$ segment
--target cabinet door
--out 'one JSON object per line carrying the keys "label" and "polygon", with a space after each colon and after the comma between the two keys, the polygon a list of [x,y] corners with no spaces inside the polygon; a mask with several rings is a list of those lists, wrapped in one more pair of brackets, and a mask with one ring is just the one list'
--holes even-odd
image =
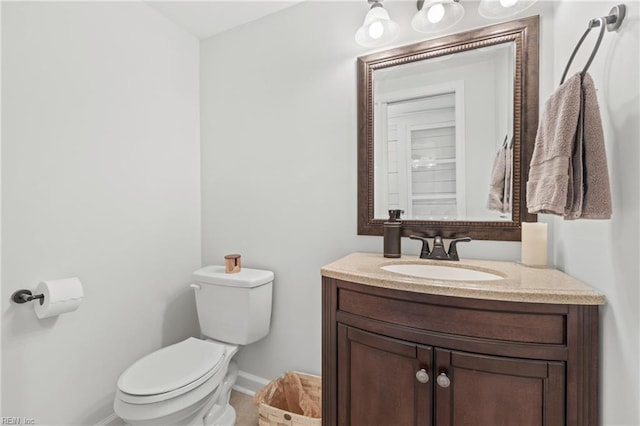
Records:
{"label": "cabinet door", "polygon": [[436,360],[433,379],[436,383],[434,388],[435,396],[435,417],[437,426],[464,425],[482,426],[517,425],[521,426],[558,425],[565,425],[565,368],[564,363],[511,358],[492,357],[440,349],[436,349]]}
{"label": "cabinet door", "polygon": [[365,332],[342,325],[338,325],[338,425],[384,426],[427,425],[432,423],[431,410],[432,384],[431,371],[432,351],[430,347],[426,347]]}

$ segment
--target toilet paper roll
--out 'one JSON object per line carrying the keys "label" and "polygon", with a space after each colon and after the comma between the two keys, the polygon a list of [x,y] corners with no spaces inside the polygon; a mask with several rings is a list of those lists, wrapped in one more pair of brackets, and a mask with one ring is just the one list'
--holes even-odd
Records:
{"label": "toilet paper roll", "polygon": [[34,302],[35,315],[40,319],[56,316],[61,314],[75,311],[80,305],[83,295],[83,291],[81,281],[76,277],[63,279],[43,281],[39,283],[35,290],[34,294],[44,294],[44,300]]}

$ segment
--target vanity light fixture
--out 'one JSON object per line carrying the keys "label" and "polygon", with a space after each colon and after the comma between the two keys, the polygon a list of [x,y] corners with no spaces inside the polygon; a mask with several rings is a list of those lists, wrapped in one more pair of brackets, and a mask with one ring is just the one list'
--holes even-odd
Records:
{"label": "vanity light fixture", "polygon": [[365,17],[363,25],[357,31],[355,37],[356,42],[361,45],[367,47],[371,47],[380,46],[391,42],[398,36],[399,30],[399,25],[390,19],[388,12],[384,8],[381,3],[382,0],[369,0],[371,7]]}
{"label": "vanity light fixture", "polygon": [[418,11],[414,16],[412,20],[412,26],[414,30],[424,33],[433,33],[445,30],[458,23],[464,15],[464,7],[460,4],[459,0],[418,0],[417,5]]}
{"label": "vanity light fixture", "polygon": [[[424,33],[435,33],[443,31],[457,24],[463,17],[465,12],[461,0],[417,0],[417,12],[412,19],[411,24],[414,30]],[[363,25],[357,31],[355,37],[357,43],[366,47],[382,46],[395,40],[399,33],[399,26],[395,21],[391,20],[388,13],[381,4],[382,0],[367,0],[371,7],[365,17]],[[483,18],[498,19],[512,16],[524,11],[534,4],[538,0],[481,0],[477,11]]]}
{"label": "vanity light fixture", "polygon": [[478,9],[478,13],[483,17],[491,19],[509,17],[523,11],[533,5],[538,0],[481,0]]}

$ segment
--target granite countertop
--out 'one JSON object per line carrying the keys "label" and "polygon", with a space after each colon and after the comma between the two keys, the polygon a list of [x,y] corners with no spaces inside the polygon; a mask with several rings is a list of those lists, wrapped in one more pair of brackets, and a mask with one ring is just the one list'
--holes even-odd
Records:
{"label": "granite countertop", "polygon": [[[322,276],[373,286],[429,294],[491,300],[536,303],[591,305],[602,305],[606,303],[605,296],[593,288],[556,269],[528,267],[515,262],[462,259],[458,262],[420,259],[416,256],[406,256],[396,259],[385,258],[380,253],[353,253],[321,268]],[[467,268],[502,275],[503,279],[484,281],[451,281],[417,277],[386,271],[380,267],[393,264],[428,264]]]}

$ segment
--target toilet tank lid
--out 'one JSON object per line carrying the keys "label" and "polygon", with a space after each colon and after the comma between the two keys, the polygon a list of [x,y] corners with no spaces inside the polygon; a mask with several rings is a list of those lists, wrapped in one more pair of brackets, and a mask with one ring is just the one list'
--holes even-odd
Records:
{"label": "toilet tank lid", "polygon": [[196,282],[220,285],[251,288],[269,283],[274,280],[274,273],[271,271],[246,268],[242,268],[238,273],[226,273],[224,266],[213,265],[201,268],[193,273],[193,278]]}

